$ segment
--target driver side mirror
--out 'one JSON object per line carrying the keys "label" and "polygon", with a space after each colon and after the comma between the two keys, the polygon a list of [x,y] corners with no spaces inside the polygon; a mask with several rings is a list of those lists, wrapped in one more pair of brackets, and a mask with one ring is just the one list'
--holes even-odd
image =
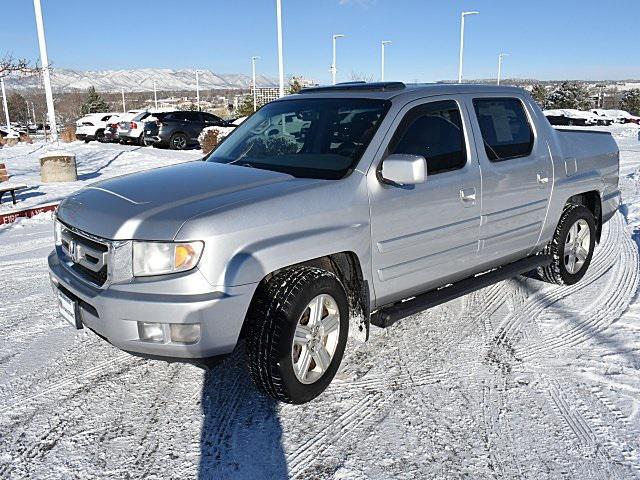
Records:
{"label": "driver side mirror", "polygon": [[392,154],[383,160],[381,175],[384,180],[389,183],[399,185],[412,185],[424,183],[427,177],[427,167],[426,160],[423,156],[410,154]]}

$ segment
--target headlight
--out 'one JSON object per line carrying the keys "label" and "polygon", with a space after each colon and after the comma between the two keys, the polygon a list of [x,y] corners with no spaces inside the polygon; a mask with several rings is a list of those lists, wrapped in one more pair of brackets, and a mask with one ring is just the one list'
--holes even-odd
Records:
{"label": "headlight", "polygon": [[62,226],[61,222],[58,221],[57,218],[54,218],[54,241],[56,246],[60,246],[62,242],[61,238],[62,236]]}
{"label": "headlight", "polygon": [[200,258],[204,246],[203,242],[197,241],[193,242],[177,243],[145,242],[133,241],[133,270],[134,276],[148,276],[168,274],[187,271],[193,269],[197,264]]}

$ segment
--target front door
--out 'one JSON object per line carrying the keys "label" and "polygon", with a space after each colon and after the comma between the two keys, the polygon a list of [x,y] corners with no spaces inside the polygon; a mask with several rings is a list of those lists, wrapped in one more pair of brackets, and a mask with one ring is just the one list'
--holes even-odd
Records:
{"label": "front door", "polygon": [[[372,243],[372,273],[377,305],[389,303],[446,283],[453,277],[460,278],[466,276],[465,272],[472,271],[477,261],[481,189],[480,174],[467,117],[453,98],[437,97],[428,101],[424,99],[410,103],[400,113],[383,142],[383,152],[368,174],[368,186],[370,194]],[[411,186],[390,185],[383,182],[378,173],[384,158],[393,153],[415,154],[425,156],[427,163],[427,178],[424,183]]]}
{"label": "front door", "polygon": [[483,263],[492,262],[496,265],[519,258],[529,253],[537,243],[546,214],[553,178],[552,161],[546,142],[537,139],[534,125],[524,99],[516,96],[509,97],[475,96],[465,97],[472,116],[482,177],[482,202],[479,257]]}

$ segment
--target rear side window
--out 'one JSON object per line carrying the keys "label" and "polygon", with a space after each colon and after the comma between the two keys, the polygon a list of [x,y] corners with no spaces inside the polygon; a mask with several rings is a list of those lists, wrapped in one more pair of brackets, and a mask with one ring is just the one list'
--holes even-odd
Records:
{"label": "rear side window", "polygon": [[185,112],[184,115],[186,120],[192,122],[200,122],[201,120],[201,116],[199,112]]}
{"label": "rear side window", "polygon": [[528,156],[532,152],[534,138],[533,133],[521,101],[515,98],[484,98],[473,100],[474,107],[478,120],[487,156],[492,161],[497,162],[520,157]]}
{"label": "rear side window", "polygon": [[467,160],[464,133],[460,112],[457,103],[451,100],[423,104],[413,108],[405,116],[401,122],[388,148],[388,154],[411,154],[423,156],[427,162],[427,170],[429,175],[460,169],[465,165]]}

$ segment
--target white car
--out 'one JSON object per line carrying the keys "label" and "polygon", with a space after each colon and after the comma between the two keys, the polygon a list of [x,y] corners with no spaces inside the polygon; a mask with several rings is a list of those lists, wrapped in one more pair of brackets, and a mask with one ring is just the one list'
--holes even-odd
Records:
{"label": "white car", "polygon": [[93,140],[103,141],[104,137],[104,133],[107,123],[111,123],[117,120],[119,114],[107,112],[101,113],[93,113],[85,116],[76,121],[76,138],[83,140],[87,143]]}
{"label": "white car", "polygon": [[146,118],[150,116],[150,112],[146,110],[132,110],[122,115],[116,132],[121,143],[134,143],[140,145],[144,145],[144,123]]}

